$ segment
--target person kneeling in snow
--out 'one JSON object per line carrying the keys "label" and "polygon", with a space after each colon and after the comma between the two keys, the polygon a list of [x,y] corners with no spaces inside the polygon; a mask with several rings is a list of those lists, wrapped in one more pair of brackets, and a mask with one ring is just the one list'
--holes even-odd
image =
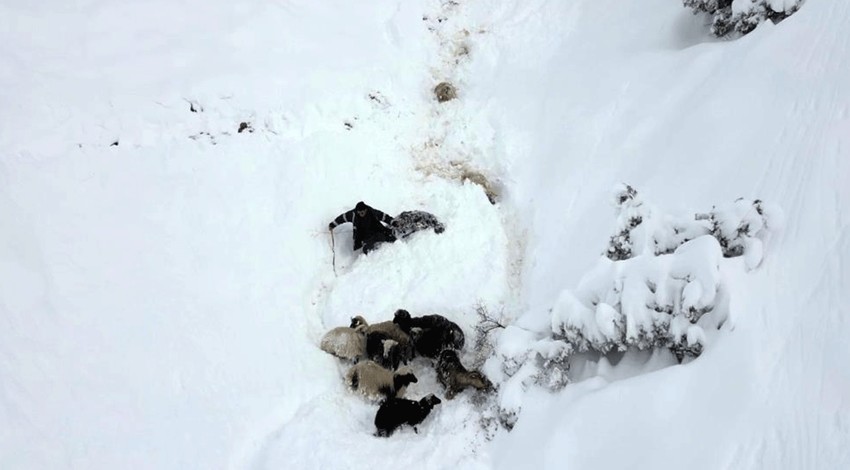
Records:
{"label": "person kneeling in snow", "polygon": [[393,218],[379,210],[375,209],[360,201],[353,209],[341,214],[329,223],[328,227],[331,232],[339,225],[350,222],[354,225],[353,238],[353,251],[362,248],[364,255],[373,250],[381,243],[397,241],[391,229],[383,224],[389,225],[393,222]]}

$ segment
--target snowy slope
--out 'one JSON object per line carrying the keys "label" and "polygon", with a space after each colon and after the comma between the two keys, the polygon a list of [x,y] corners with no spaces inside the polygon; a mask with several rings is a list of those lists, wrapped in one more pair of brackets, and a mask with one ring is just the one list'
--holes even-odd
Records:
{"label": "snowy slope", "polygon": [[[628,182],[668,209],[687,215],[742,196],[776,202],[786,213],[785,229],[766,249],[766,262],[755,272],[734,269],[724,273],[730,287],[732,327],[696,362],[613,384],[601,377],[568,386],[562,394],[547,399],[531,395],[515,429],[495,445],[497,467],[586,468],[846,468],[849,464],[850,377],[844,365],[850,354],[843,337],[848,325],[847,269],[850,245],[847,235],[850,119],[850,42],[844,32],[850,9],[844,2],[812,1],[781,26],[766,25],[737,42],[712,42],[690,32],[698,24],[674,2],[642,2],[640,6],[604,1],[571,2],[570,7],[527,8],[531,18],[561,18],[560,42],[541,57],[540,73],[530,72],[520,52],[507,68],[526,71],[522,83],[539,94],[503,99],[510,126],[536,137],[525,156],[513,195],[531,222],[524,288],[530,318],[552,306],[559,290],[573,286],[603,250],[614,221],[608,189],[620,181]],[[493,85],[495,95],[506,96],[519,85],[515,75],[507,73]]]}
{"label": "snowy slope", "polygon": [[[415,468],[633,467],[840,468],[850,467],[850,376],[846,371],[848,219],[850,160],[850,39],[844,33],[850,7],[839,1],[809,0],[799,13],[778,26],[765,25],[739,41],[713,42],[700,21],[674,1],[652,0],[632,6],[610,0],[375,1],[135,2],[130,1],[0,5],[0,219],[0,430],[0,468],[369,468],[389,464]],[[731,324],[695,362],[672,367],[661,357],[632,359],[586,372],[557,395],[528,388],[517,427],[490,440],[478,421],[491,411],[467,395],[442,403],[417,434],[408,429],[385,441],[372,436],[375,407],[343,389],[341,364],[317,348],[322,333],[360,313],[372,321],[388,319],[396,308],[448,315],[471,335],[478,304],[527,326],[545,315],[563,289],[573,287],[601,254],[615,222],[608,192],[616,182],[629,182],[656,203],[683,215],[743,196],[774,201],[786,212],[785,228],[765,247],[766,261],[751,273],[733,264],[722,272],[729,287]],[[441,236],[425,233],[357,259],[344,226],[335,235],[337,277],[332,270],[327,222],[360,199],[392,214],[415,208],[436,213],[449,227]],[[480,185],[462,181],[465,168],[485,176],[501,192],[502,202],[491,206]],[[440,390],[427,363],[417,359],[415,397]],[[442,79],[458,84],[460,100],[439,105],[429,92]],[[242,121],[254,131],[238,133]]]}
{"label": "snowy slope", "polygon": [[[367,97],[378,86],[400,96],[411,96],[406,83],[389,79],[410,63],[402,61],[387,29],[397,5],[387,1],[368,11],[340,4],[181,4],[89,3],[73,8],[58,4],[50,13],[3,6],[3,52],[4,71],[0,205],[7,228],[2,233],[2,329],[3,435],[0,456],[3,468],[217,468],[240,463],[269,419],[286,420],[310,397],[338,383],[329,370],[333,363],[314,346],[324,327],[312,307],[318,280],[331,274],[328,238],[319,232],[336,212],[360,197],[396,212],[394,193],[404,187],[405,161],[391,167],[399,146],[380,130],[346,133],[343,120],[377,113]],[[256,132],[237,134],[238,124],[250,120]],[[190,100],[204,112],[190,112]]]}

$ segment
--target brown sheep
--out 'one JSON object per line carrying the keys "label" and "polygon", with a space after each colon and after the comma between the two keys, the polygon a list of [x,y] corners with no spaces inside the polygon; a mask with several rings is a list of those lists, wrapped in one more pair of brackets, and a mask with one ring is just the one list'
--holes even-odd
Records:
{"label": "brown sheep", "polygon": [[494,389],[492,384],[480,371],[468,371],[462,364],[459,359],[456,351],[447,348],[440,353],[436,369],[438,381],[446,388],[446,398],[451,399],[458,393],[459,393],[469,386],[479,390],[488,391]]}

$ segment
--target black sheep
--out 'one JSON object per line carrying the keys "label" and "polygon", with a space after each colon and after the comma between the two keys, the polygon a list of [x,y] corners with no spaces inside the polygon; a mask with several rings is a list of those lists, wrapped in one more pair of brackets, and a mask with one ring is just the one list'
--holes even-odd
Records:
{"label": "black sheep", "polygon": [[468,371],[462,364],[458,356],[456,351],[447,349],[440,353],[436,369],[438,381],[446,388],[446,398],[451,399],[466,388],[471,387],[481,390],[492,390],[493,386],[491,382],[479,371]]}
{"label": "black sheep", "polygon": [[400,398],[389,398],[382,403],[376,414],[375,421],[375,425],[377,429],[377,436],[383,437],[387,437],[393,433],[397,428],[405,424],[410,425],[414,427],[414,431],[418,433],[418,429],[415,426],[421,423],[429,414],[434,406],[442,402],[439,398],[432,394],[429,395],[417,401]]}
{"label": "black sheep", "polygon": [[444,317],[439,315],[426,315],[419,317],[411,318],[409,322],[411,329],[411,334],[416,351],[419,355],[431,358],[437,358],[441,351],[445,349],[450,349],[461,350],[465,342],[465,337],[463,332],[458,325]]}

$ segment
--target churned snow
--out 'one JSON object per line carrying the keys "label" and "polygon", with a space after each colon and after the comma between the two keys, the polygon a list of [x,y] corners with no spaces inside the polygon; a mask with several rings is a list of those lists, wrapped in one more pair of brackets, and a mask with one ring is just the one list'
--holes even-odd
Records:
{"label": "churned snow", "polygon": [[[850,468],[850,348],[847,344],[850,180],[850,3],[812,0],[780,25],[765,24],[738,41],[711,40],[704,20],[674,1],[435,0],[183,2],[113,0],[0,5],[0,262],[0,467],[7,468],[514,468]],[[346,364],[318,349],[322,334],[360,314],[371,322],[389,320],[396,309],[445,315],[463,327],[468,341],[461,360],[469,366],[484,359],[472,351],[479,309],[506,325],[491,332],[492,354],[480,367],[500,388],[488,398],[467,391],[438,405],[417,431],[406,427],[387,439],[373,437],[376,407],[344,387]],[[433,212],[447,228],[441,235],[427,230],[365,256],[351,251],[350,226],[340,226],[331,240],[326,224],[361,199],[392,215],[408,210]],[[605,348],[668,319],[673,336],[705,350],[679,364],[667,350]],[[417,357],[408,396],[443,395],[430,362]],[[648,221],[632,233],[632,258],[612,261],[605,250],[634,214]],[[617,209],[610,190],[625,183],[637,189],[641,204]],[[457,87],[459,99],[437,104],[431,89],[446,79]],[[583,332],[593,348],[562,341],[565,324]]]}

